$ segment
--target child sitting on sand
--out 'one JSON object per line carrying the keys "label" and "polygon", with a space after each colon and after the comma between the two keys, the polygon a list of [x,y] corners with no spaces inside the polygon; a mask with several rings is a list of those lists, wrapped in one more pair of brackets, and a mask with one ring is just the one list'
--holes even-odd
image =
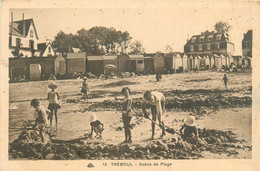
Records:
{"label": "child sitting on sand", "polygon": [[47,122],[46,109],[42,106],[40,106],[40,102],[36,99],[32,99],[34,100],[31,100],[31,104],[30,105],[35,108],[35,123],[33,127],[34,130],[37,126],[39,129],[39,131],[42,142],[44,143],[44,138],[42,133],[47,124]]}
{"label": "child sitting on sand", "polygon": [[50,126],[52,126],[52,122],[53,112],[55,116],[56,126],[56,130],[57,128],[57,121],[58,123],[57,116],[57,112],[59,108],[60,110],[61,106],[59,104],[59,94],[55,89],[58,87],[56,83],[52,82],[47,86],[52,90],[48,92],[48,96],[47,99],[49,100],[49,104],[48,108],[51,112],[49,119],[50,117]]}
{"label": "child sitting on sand", "polygon": [[180,130],[180,134],[181,134],[184,140],[186,140],[186,138],[190,137],[194,137],[194,135],[197,141],[198,139],[198,131],[195,125],[195,117],[193,116],[189,116],[185,119],[184,124],[181,128]]}
{"label": "child sitting on sand", "polygon": [[90,119],[91,121],[90,123],[91,127],[91,131],[90,135],[92,138],[93,134],[93,130],[96,134],[96,138],[97,136],[102,137],[102,133],[104,129],[104,125],[99,121],[94,113],[91,113]]}

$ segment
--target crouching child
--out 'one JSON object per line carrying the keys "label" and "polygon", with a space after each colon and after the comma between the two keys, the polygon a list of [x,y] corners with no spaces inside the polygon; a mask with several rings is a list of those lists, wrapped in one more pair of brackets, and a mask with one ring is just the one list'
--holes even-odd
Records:
{"label": "crouching child", "polygon": [[91,131],[90,136],[93,137],[93,132],[97,133],[96,134],[95,138],[96,137],[100,137],[98,138],[102,137],[102,133],[104,129],[104,125],[99,121],[94,113],[92,113],[91,116],[91,123],[90,121]]}
{"label": "crouching child", "polygon": [[197,143],[198,141],[198,131],[195,125],[195,117],[193,116],[189,116],[185,119],[184,124],[181,128],[180,131],[180,133],[185,141],[188,139],[186,138],[194,138],[194,136],[195,136]]}
{"label": "crouching child", "polygon": [[47,117],[46,115],[47,109],[46,109],[42,106],[40,106],[40,102],[36,99],[33,99],[31,102],[31,106],[35,108],[35,123],[33,127],[34,130],[37,126],[38,127],[40,135],[42,142],[43,144],[44,142],[43,131],[47,124]]}

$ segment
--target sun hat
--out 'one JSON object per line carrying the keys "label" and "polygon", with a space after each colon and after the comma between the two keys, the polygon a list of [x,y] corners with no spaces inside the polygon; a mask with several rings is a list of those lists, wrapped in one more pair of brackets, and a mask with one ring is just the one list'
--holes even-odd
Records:
{"label": "sun hat", "polygon": [[195,126],[195,117],[193,116],[189,116],[185,119],[184,123],[185,125],[190,126]]}
{"label": "sun hat", "polygon": [[83,77],[83,80],[87,80],[87,77]]}
{"label": "sun hat", "polygon": [[93,122],[97,120],[97,118],[95,114],[93,113],[91,113],[90,116],[90,122]]}
{"label": "sun hat", "polygon": [[53,81],[49,83],[48,88],[52,88],[50,89],[54,88],[57,88],[59,86],[54,82]]}

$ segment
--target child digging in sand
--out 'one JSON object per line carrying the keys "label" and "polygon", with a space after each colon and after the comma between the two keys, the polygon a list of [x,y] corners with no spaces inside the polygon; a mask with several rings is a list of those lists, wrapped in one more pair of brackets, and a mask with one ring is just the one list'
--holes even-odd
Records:
{"label": "child digging in sand", "polygon": [[33,127],[34,130],[37,126],[39,129],[39,131],[42,142],[44,143],[43,131],[47,124],[47,122],[46,109],[42,106],[40,106],[40,102],[36,99],[32,99],[34,100],[31,100],[31,104],[30,105],[35,108],[35,123]]}
{"label": "child digging in sand", "polygon": [[99,138],[102,137],[102,133],[104,129],[104,125],[99,121],[94,113],[91,113],[90,117],[90,121],[91,129],[90,137],[93,137],[93,130],[96,134],[96,137],[100,136],[99,137]]}
{"label": "child digging in sand", "polygon": [[189,116],[185,119],[184,124],[181,128],[180,130],[180,134],[181,134],[184,140],[185,140],[189,137],[194,137],[194,135],[196,139],[198,142],[198,131],[195,125],[195,117],[193,116]]}
{"label": "child digging in sand", "polygon": [[48,108],[51,112],[49,117],[50,121],[50,126],[52,126],[52,122],[53,114],[55,115],[56,127],[57,130],[57,124],[58,120],[57,115],[58,109],[62,108],[61,107],[59,104],[59,94],[56,90],[57,86],[58,87],[56,83],[52,82],[47,86],[52,90],[48,92],[48,96],[47,99],[49,100],[49,104]]}

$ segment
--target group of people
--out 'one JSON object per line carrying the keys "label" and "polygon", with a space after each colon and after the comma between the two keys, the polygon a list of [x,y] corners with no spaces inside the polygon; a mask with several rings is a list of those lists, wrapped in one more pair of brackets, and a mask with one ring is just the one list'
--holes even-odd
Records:
{"label": "group of people", "polygon": [[[145,91],[142,101],[141,105],[143,116],[151,121],[152,133],[151,139],[154,139],[155,131],[155,127],[158,119],[158,124],[162,131],[160,137],[164,137],[166,135],[164,122],[163,121],[163,114],[165,111],[165,96],[161,92],[155,91]],[[53,115],[55,116],[56,126],[56,130],[58,123],[58,119],[57,115],[58,111],[61,107],[59,104],[59,94],[56,90],[58,86],[56,83],[52,82],[47,86],[51,89],[48,93],[47,99],[49,100],[48,110],[41,106],[39,100],[35,99],[31,100],[31,106],[35,108],[35,123],[33,127],[34,128],[38,126],[43,143],[44,142],[43,131],[46,125],[48,120],[50,120],[50,126],[52,126]],[[124,128],[125,138],[124,143],[132,143],[131,120],[134,112],[132,107],[133,101],[130,95],[131,91],[129,87],[125,87],[121,90],[121,94],[125,97],[121,99],[116,97],[115,99],[122,101],[121,105],[122,117]],[[192,116],[188,116],[180,130],[180,133],[184,139],[187,137],[192,136],[198,139],[198,133],[197,129],[195,125],[195,118]],[[104,125],[97,118],[94,114],[92,114],[91,126],[91,131],[90,135],[93,136],[93,132],[94,132],[101,137],[104,129]],[[84,76],[81,90],[84,100],[88,99],[88,92],[89,90],[86,76],[85,78]],[[226,74],[225,73],[223,79],[226,89],[228,80]]]}

